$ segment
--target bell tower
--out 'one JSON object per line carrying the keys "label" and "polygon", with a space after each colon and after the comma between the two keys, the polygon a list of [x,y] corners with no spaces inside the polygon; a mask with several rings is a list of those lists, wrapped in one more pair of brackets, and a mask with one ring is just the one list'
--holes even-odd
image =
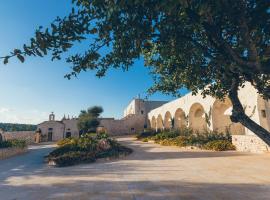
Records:
{"label": "bell tower", "polygon": [[55,116],[53,112],[49,115],[49,121],[55,121]]}

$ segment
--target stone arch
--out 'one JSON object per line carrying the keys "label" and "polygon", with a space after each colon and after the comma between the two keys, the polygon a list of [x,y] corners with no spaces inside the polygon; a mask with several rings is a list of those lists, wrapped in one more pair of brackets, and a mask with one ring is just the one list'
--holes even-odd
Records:
{"label": "stone arch", "polygon": [[265,100],[259,95],[258,96],[257,101],[259,117],[259,121],[261,126],[267,130],[270,131],[270,103]]}
{"label": "stone arch", "polygon": [[213,105],[212,116],[213,130],[222,133],[226,133],[226,131],[228,131],[232,134],[235,134],[240,135],[245,133],[245,128],[239,123],[233,123],[230,119],[230,118],[232,107],[231,101],[227,98],[223,101],[217,100],[216,99]]}
{"label": "stone arch", "polygon": [[156,121],[158,122],[156,122],[157,124],[157,130],[163,130],[164,128],[163,123],[162,116],[159,114]]}
{"label": "stone arch", "polygon": [[203,106],[199,103],[194,103],[191,107],[189,111],[189,127],[195,131],[198,132],[202,132],[206,130],[207,130],[207,124],[205,118],[205,112]]}
{"label": "stone arch", "polygon": [[186,117],[184,111],[180,108],[178,108],[175,113],[174,118],[174,128],[177,129],[185,128],[186,126]]}
{"label": "stone arch", "polygon": [[173,123],[172,120],[173,120],[172,117],[171,113],[168,111],[165,113],[164,122],[164,128],[167,129],[171,129],[173,124],[171,123]]}
{"label": "stone arch", "polygon": [[157,126],[156,118],[153,116],[151,120],[151,128],[156,130]]}
{"label": "stone arch", "polygon": [[151,122],[148,118],[147,120],[146,127],[143,128],[151,128]]}

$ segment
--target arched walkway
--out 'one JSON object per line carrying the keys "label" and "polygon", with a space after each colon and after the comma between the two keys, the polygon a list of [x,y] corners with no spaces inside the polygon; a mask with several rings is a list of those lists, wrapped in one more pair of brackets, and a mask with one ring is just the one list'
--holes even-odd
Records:
{"label": "arched walkway", "polygon": [[164,128],[163,123],[162,116],[159,114],[157,118],[157,129],[159,130],[163,130]]}
{"label": "arched walkway", "polygon": [[207,124],[205,120],[205,113],[204,109],[202,105],[198,103],[194,103],[191,107],[189,113],[189,127],[195,131],[198,132],[202,132],[206,130],[207,130]]}
{"label": "arched walkway", "polygon": [[156,119],[153,115],[151,122],[151,128],[155,130],[156,130],[157,126]]}
{"label": "arched walkway", "polygon": [[174,129],[178,129],[185,128],[186,126],[186,122],[185,115],[184,111],[180,108],[178,108],[175,113],[174,120]]}
{"label": "arched walkway", "polygon": [[227,98],[226,97],[225,101],[216,100],[213,105],[212,116],[213,130],[222,133],[226,133],[226,131],[228,131],[232,134],[237,134],[237,135],[246,133],[245,132],[245,130],[243,126],[239,123],[233,123],[230,119],[230,118],[232,107],[231,101]]}
{"label": "arched walkway", "polygon": [[260,96],[258,95],[257,101],[258,109],[260,124],[262,127],[269,131],[270,131],[270,103],[265,100]]}
{"label": "arched walkway", "polygon": [[171,115],[169,111],[167,111],[164,118],[164,128],[167,129],[171,129],[173,124],[172,125],[173,121],[172,123],[173,120]]}

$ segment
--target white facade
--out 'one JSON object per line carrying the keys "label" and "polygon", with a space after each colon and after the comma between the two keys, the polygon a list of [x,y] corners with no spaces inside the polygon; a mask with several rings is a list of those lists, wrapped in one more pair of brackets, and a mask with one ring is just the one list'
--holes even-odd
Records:
{"label": "white facade", "polygon": [[[221,132],[228,130],[234,135],[233,137],[237,140],[237,135],[250,135],[256,137],[254,133],[248,129],[244,127],[239,123],[236,124],[231,122],[230,115],[232,108],[231,103],[227,98],[224,103],[208,95],[205,99],[202,95],[197,95],[195,96],[190,93],[189,94],[154,109],[147,114],[153,129],[162,129],[171,128],[172,124],[171,121],[174,120],[174,125],[177,125],[177,128],[181,128],[181,126],[193,128],[196,131],[213,130]],[[254,87],[247,83],[245,87],[239,90],[239,98],[245,109],[246,114],[254,121],[262,126],[270,132],[270,103],[261,98]],[[265,143],[265,149],[268,150],[269,148]],[[206,118],[209,118],[208,122]]]}
{"label": "white facade", "polygon": [[60,121],[56,121],[55,118],[55,116],[52,112],[49,117],[49,121],[42,122],[41,124],[38,124],[37,128],[37,132],[40,133],[41,137],[41,141],[56,141],[60,140],[64,138],[71,137],[79,137],[79,131],[77,127],[77,119],[68,119],[64,118]]}

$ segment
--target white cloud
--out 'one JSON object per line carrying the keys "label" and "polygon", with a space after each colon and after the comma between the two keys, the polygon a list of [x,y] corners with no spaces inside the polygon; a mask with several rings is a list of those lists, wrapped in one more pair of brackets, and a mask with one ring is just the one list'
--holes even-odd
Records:
{"label": "white cloud", "polygon": [[2,113],[11,112],[12,110],[12,109],[4,107],[0,108],[0,113]]}
{"label": "white cloud", "polygon": [[38,109],[23,111],[20,110],[20,111],[13,109],[5,107],[1,107],[3,108],[0,108],[0,122],[13,123],[22,123],[33,124],[37,124],[42,122],[45,120],[47,120],[49,113],[37,110]]}

